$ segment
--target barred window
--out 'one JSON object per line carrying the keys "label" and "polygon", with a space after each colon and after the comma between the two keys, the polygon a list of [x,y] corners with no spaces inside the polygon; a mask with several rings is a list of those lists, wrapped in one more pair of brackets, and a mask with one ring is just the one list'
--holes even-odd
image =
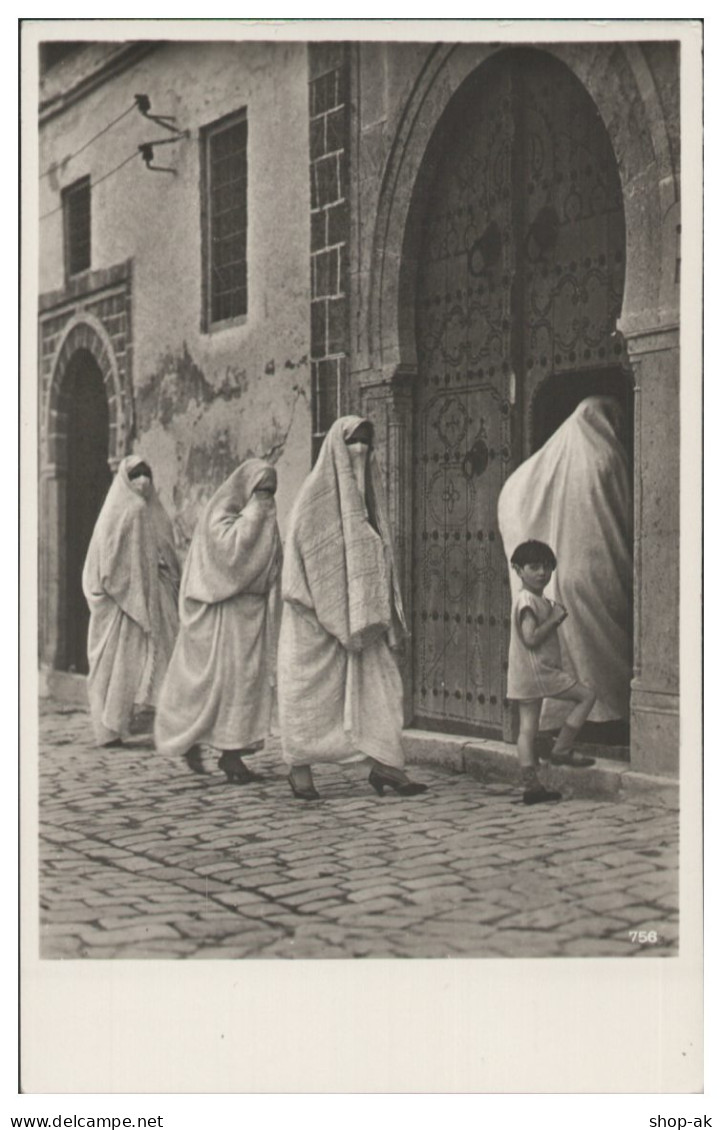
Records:
{"label": "barred window", "polygon": [[202,131],[204,181],[203,186],[204,276],[204,328],[244,316],[248,308],[247,255],[247,119],[244,111],[213,124]]}
{"label": "barred window", "polygon": [[90,179],[87,175],[63,190],[62,197],[66,275],[70,277],[90,268],[91,260],[91,216],[90,212],[91,196]]}

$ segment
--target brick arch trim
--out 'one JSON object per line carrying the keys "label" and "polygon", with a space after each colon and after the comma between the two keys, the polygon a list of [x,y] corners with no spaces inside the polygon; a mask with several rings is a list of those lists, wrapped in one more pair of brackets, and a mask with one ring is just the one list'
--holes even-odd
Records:
{"label": "brick arch trim", "polygon": [[58,349],[49,387],[44,416],[44,439],[42,450],[46,472],[65,470],[67,455],[68,402],[67,374],[73,359],[80,350],[88,351],[97,363],[104,382],[109,412],[108,461],[111,469],[115,470],[128,449],[131,429],[130,403],[122,384],[111,340],[101,321],[92,315],[83,312],[72,318],[65,328]]}
{"label": "brick arch trim", "polygon": [[[575,44],[545,44],[542,49],[565,63],[593,99],[605,124],[620,173],[627,226],[627,274],[620,328],[623,332],[651,322],[668,323],[678,319],[678,301],[674,286],[679,194],[673,171],[669,136],[654,82],[640,47],[626,44],[614,60],[616,44],[598,44],[594,56],[582,61]],[[409,234],[414,207],[418,207],[418,189],[423,183],[425,153],[454,92],[490,57],[511,45],[465,44],[432,47],[396,126],[396,133],[382,179],[374,231],[369,304],[369,336],[372,366],[384,376],[392,376],[399,367],[416,370],[415,322],[413,273],[415,266]],[[641,146],[634,146],[635,137],[620,120],[619,88],[609,81],[610,65],[631,96],[636,119],[643,125],[642,136],[648,138],[653,162],[651,173]],[[643,180],[648,192],[639,192]]]}

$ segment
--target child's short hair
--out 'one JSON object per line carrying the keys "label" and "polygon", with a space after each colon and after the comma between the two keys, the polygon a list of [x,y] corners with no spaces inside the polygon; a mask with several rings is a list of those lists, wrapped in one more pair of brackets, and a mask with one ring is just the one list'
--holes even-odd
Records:
{"label": "child's short hair", "polygon": [[554,552],[546,543],[532,539],[521,543],[514,551],[511,557],[511,564],[521,568],[526,565],[539,564],[546,565],[553,569],[556,568],[557,562]]}

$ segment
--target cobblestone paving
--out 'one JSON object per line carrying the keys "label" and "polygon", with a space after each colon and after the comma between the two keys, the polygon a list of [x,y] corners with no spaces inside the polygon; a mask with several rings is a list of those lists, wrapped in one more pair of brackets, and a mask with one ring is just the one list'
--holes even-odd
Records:
{"label": "cobblestone paving", "polygon": [[[255,958],[639,956],[677,952],[677,815],[661,807],[579,799],[528,808],[521,804],[518,790],[505,783],[484,786],[472,778],[427,766],[414,767],[413,775],[431,786],[421,797],[375,796],[362,766],[321,768],[315,775],[323,800],[308,804],[292,799],[276,747],[250,761],[265,776],[261,784],[230,786],[211,762],[212,776],[195,777],[181,765],[159,756],[141,736],[121,750],[94,749],[87,712],[46,704],[41,723],[41,956],[49,958]],[[629,938],[632,931],[656,931],[657,944],[638,944]]]}

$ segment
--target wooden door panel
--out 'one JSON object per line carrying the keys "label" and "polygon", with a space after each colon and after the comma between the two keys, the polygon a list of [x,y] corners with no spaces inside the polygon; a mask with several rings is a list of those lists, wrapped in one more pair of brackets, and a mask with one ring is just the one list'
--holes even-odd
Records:
{"label": "wooden door panel", "polygon": [[553,374],[616,365],[623,350],[615,334],[623,293],[625,258],[625,227],[620,182],[611,146],[596,106],[569,71],[545,57],[528,53],[517,74],[523,143],[521,151],[523,166],[519,178],[524,187],[523,254],[523,295],[520,324],[527,397],[538,382]]}
{"label": "wooden door panel", "polygon": [[624,280],[624,220],[619,178],[609,140],[594,104],[572,73],[544,52],[519,49],[491,59],[447,130],[446,147],[431,185],[420,250],[416,301],[418,374],[414,426],[414,705],[416,720],[473,732],[509,732],[509,712],[504,701],[509,622],[508,569],[497,527],[497,500],[504,480],[531,449],[522,427],[534,388],[552,374],[617,365],[621,348],[614,335]]}
{"label": "wooden door panel", "polygon": [[454,159],[444,163],[432,189],[417,293],[419,376],[415,431],[415,541],[414,660],[415,710],[418,718],[497,730],[502,724],[505,637],[502,614],[506,571],[496,525],[496,504],[510,452],[510,409],[505,397],[511,365],[510,345],[512,262],[510,170],[513,139],[510,74],[492,67],[475,115],[468,115],[458,127],[453,142]]}

